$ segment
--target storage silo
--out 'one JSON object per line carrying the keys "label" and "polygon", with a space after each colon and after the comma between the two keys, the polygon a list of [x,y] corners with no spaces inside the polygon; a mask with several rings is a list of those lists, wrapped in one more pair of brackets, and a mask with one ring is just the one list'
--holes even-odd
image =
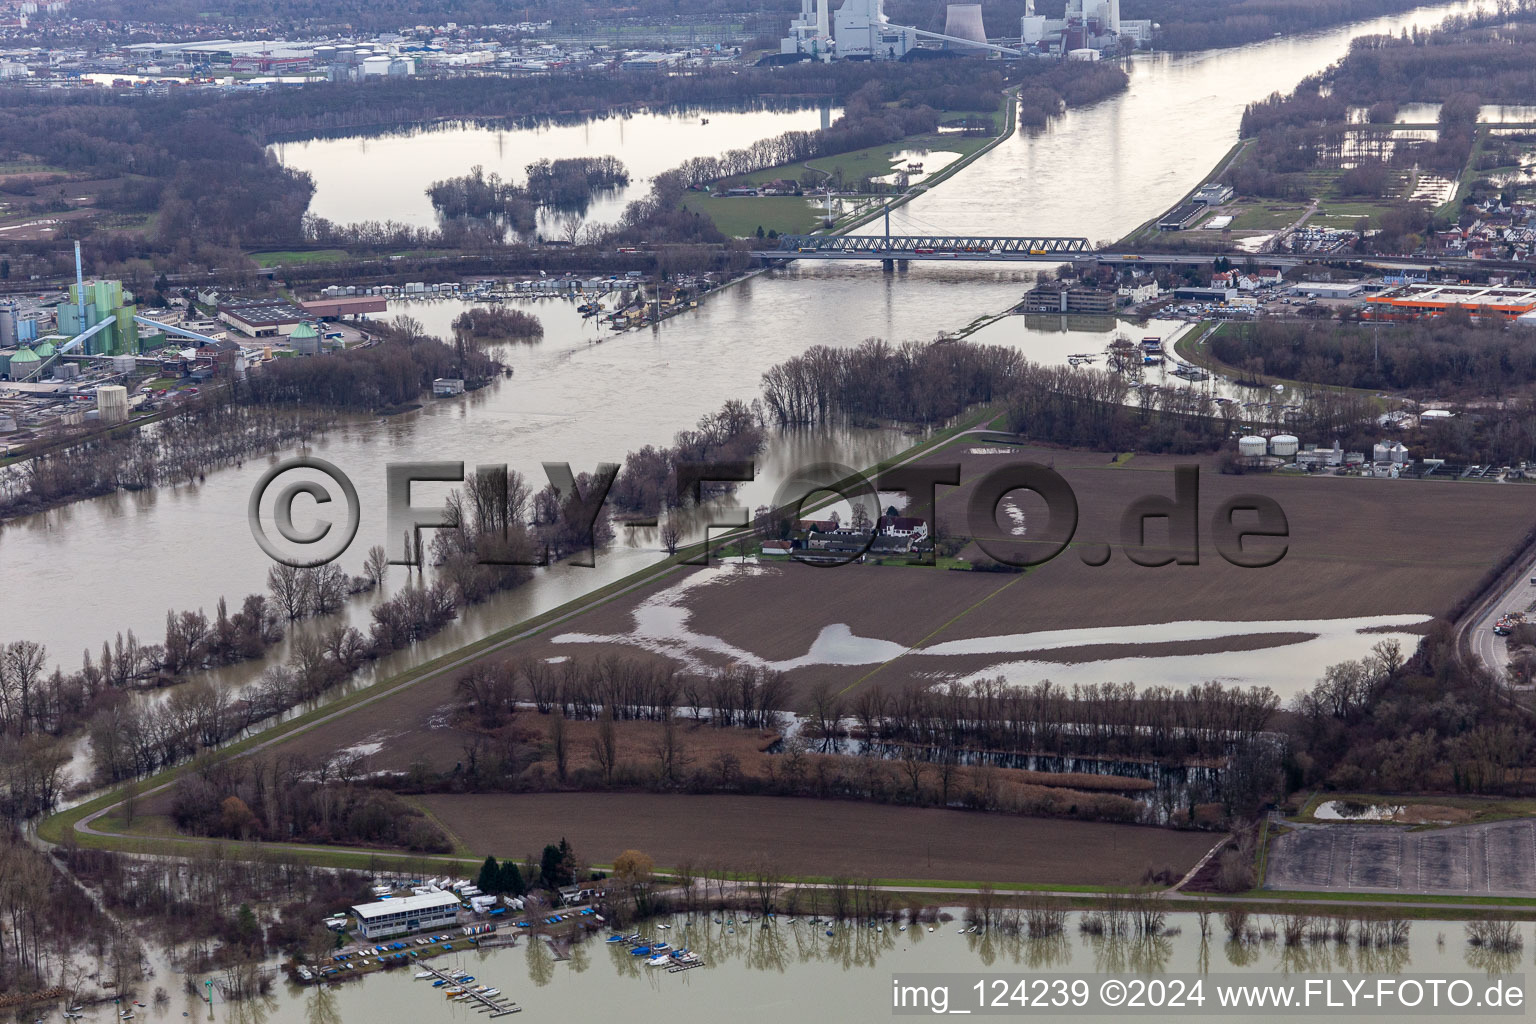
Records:
{"label": "storage silo", "polygon": [[1270,440],[1270,454],[1281,457],[1294,457],[1297,453],[1299,446],[1299,440],[1296,436],[1288,434],[1276,434]]}
{"label": "storage silo", "polygon": [[111,365],[114,373],[120,373],[124,374],[131,373],[136,369],[137,362],[134,356],[128,355],[116,355],[111,358]]}
{"label": "storage silo", "polygon": [[100,422],[110,424],[127,422],[128,417],[128,395],[126,387],[119,385],[104,385],[97,389],[96,396]]}
{"label": "storage silo", "polygon": [[7,348],[14,347],[17,342],[17,336],[16,325],[17,319],[15,306],[11,304],[0,305],[0,348]]}
{"label": "storage silo", "polygon": [[1268,452],[1266,439],[1260,436],[1251,435],[1239,438],[1238,447],[1240,456],[1250,458],[1262,457]]}
{"label": "storage silo", "polygon": [[310,323],[300,323],[289,337],[290,347],[295,354],[312,356],[318,354],[320,349],[320,339],[318,333]]}
{"label": "storage silo", "polygon": [[[986,43],[981,4],[951,4],[947,6],[945,35],[978,43]],[[975,53],[985,53],[980,47],[967,46],[965,43],[946,40],[944,48]]]}
{"label": "storage silo", "polygon": [[29,379],[40,371],[42,362],[39,356],[28,346],[24,346],[11,357],[8,371],[12,380],[19,381],[24,381]]}
{"label": "storage silo", "polygon": [[1393,445],[1390,450],[1390,461],[1397,464],[1405,464],[1408,460],[1408,449],[1400,442]]}
{"label": "storage silo", "polygon": [[1392,446],[1390,443],[1383,441],[1373,445],[1371,458],[1373,462],[1390,462]]}

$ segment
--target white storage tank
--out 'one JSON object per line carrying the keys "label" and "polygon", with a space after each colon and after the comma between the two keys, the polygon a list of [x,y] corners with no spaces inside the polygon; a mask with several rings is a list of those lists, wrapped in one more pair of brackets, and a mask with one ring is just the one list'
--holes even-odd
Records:
{"label": "white storage tank", "polygon": [[132,373],[136,367],[136,359],[130,355],[119,355],[112,357],[112,368],[115,373]]}
{"label": "white storage tank", "polygon": [[1238,445],[1239,455],[1254,458],[1264,456],[1267,452],[1267,442],[1263,437],[1250,435],[1240,438]]}
{"label": "white storage tank", "polygon": [[1299,447],[1299,440],[1296,436],[1288,434],[1276,434],[1270,440],[1270,453],[1276,456],[1285,457],[1292,457],[1296,455]]}
{"label": "white storage tank", "polygon": [[1397,464],[1405,464],[1408,460],[1408,451],[1404,445],[1399,442],[1391,447],[1390,452],[1390,461]]}
{"label": "white storage tank", "polygon": [[1372,462],[1387,462],[1391,460],[1392,445],[1384,441],[1374,444],[1372,451]]}
{"label": "white storage tank", "polygon": [[97,389],[96,396],[100,422],[110,424],[127,422],[128,417],[128,395],[126,387],[119,385],[104,385]]}

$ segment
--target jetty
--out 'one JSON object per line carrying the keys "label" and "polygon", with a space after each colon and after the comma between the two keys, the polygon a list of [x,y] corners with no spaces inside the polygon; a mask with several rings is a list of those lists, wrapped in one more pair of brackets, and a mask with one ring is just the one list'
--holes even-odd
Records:
{"label": "jetty", "polygon": [[[470,997],[470,1001],[476,1004],[475,1009],[479,1012],[486,1013],[489,1020],[510,1014],[521,1012],[521,1007],[499,995],[489,996],[465,986],[462,994]],[[428,964],[421,964],[422,969],[448,984],[450,987],[463,985],[452,973]]]}

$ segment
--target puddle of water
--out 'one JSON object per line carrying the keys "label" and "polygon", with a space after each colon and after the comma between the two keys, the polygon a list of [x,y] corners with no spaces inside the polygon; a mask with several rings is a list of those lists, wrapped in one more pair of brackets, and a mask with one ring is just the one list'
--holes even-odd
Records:
{"label": "puddle of water", "polygon": [[1389,821],[1404,810],[1403,805],[1375,804],[1368,804],[1345,800],[1334,800],[1321,803],[1313,812],[1313,817],[1320,820],[1351,821]]}

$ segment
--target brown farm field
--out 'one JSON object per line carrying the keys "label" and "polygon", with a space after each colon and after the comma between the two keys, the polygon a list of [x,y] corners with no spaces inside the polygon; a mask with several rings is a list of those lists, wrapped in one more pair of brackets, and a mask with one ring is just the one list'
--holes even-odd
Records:
{"label": "brown farm field", "polygon": [[[1220,475],[1209,461],[1142,455],[1116,463],[1108,453],[1027,449],[996,455],[985,443],[960,441],[936,452],[929,461],[962,463],[962,486],[940,489],[939,518],[963,534],[965,504],[978,477],[1011,458],[1052,465],[1073,487],[1081,515],[1073,546],[1052,561],[1023,573],[990,573],[872,564],[820,569],[793,563],[673,571],[619,599],[605,603],[492,657],[586,658],[602,654],[676,661],[697,668],[755,659],[784,669],[800,695],[823,680],[846,692],[870,685],[891,688],[984,672],[1020,659],[1060,665],[1112,657],[1275,649],[1279,659],[1298,635],[1315,636],[1300,620],[1444,615],[1536,524],[1536,508],[1520,486],[1346,478]],[[316,757],[365,742],[384,744],[372,761],[400,766],[423,754],[439,768],[452,765],[468,738],[443,709],[464,699],[450,673],[358,709],[289,740],[286,747]],[[1151,568],[1132,563],[1119,549],[1121,512],[1139,496],[1173,494],[1173,467],[1182,463],[1199,464],[1200,564]],[[1288,518],[1288,551],[1276,565],[1257,569],[1232,566],[1216,552],[1208,523],[1217,506],[1232,495],[1257,492],[1277,500]],[[1038,638],[1014,639],[1004,652],[966,649],[964,641],[1087,628],[1100,631],[1079,645],[1050,645]],[[1207,620],[1223,624],[1221,636],[1185,640],[1156,627]],[[1116,549],[1106,564],[1093,568],[1080,555],[1092,542],[1108,542]]]}
{"label": "brown farm field", "polygon": [[1210,834],[1137,826],[1064,821],[956,811],[776,797],[586,793],[510,795],[432,795],[419,800],[475,854],[521,858],[564,836],[588,863],[610,863],[623,849],[642,849],[664,869],[687,863],[699,871],[708,868],[745,872],[765,861],[774,871],[791,876],[937,880],[1050,885],[1129,885],[1141,882],[1147,869],[1186,872],[1216,841]]}

